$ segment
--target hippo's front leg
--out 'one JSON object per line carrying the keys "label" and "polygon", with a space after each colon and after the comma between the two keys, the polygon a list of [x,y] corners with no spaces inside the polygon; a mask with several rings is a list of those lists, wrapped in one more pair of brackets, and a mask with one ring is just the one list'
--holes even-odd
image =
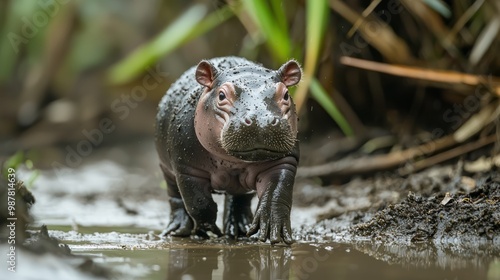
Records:
{"label": "hippo's front leg", "polygon": [[258,232],[258,240],[265,241],[268,239],[273,243],[283,242],[289,244],[293,242],[290,221],[290,213],[291,209],[293,188],[296,171],[296,165],[284,163],[264,172],[257,177],[257,190],[259,197],[259,202],[252,225],[248,231],[248,235],[252,235]]}
{"label": "hippo's front leg", "polygon": [[212,197],[211,193],[210,182],[208,179],[184,174],[177,175],[177,181],[182,198],[184,202],[186,210],[193,220],[194,222],[194,228],[192,233],[204,237],[208,237],[207,232],[210,231],[219,236],[223,235],[222,234],[219,228],[215,224],[217,216],[217,206]]}

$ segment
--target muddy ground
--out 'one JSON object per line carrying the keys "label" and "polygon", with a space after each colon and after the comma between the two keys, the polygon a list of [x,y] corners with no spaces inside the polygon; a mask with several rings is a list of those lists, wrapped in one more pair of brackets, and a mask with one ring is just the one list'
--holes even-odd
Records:
{"label": "muddy ground", "polygon": [[[358,179],[341,186],[319,187],[307,183],[298,186],[295,195],[295,204],[300,207],[315,205],[326,210],[317,215],[317,222],[331,228],[332,233],[347,234],[348,238],[360,239],[365,237],[374,240],[394,241],[400,243],[415,243],[431,240],[442,242],[449,240],[490,240],[496,243],[500,242],[500,176],[497,171],[492,170],[485,173],[466,176],[456,170],[456,166],[448,165],[443,167],[437,166],[405,178],[388,173],[368,179]],[[314,233],[318,229],[313,229],[310,233]]]}
{"label": "muddy ground", "polygon": [[[432,264],[444,267],[488,266],[492,259],[500,258],[500,176],[495,166],[483,172],[469,173],[465,171],[463,162],[440,165],[407,177],[402,177],[390,172],[379,173],[372,176],[355,177],[342,183],[323,185],[320,178],[298,179],[294,191],[294,205],[292,211],[292,227],[297,244],[347,244],[357,250],[384,262],[424,266]],[[34,221],[29,228],[29,232],[38,233],[43,224],[48,226],[48,234],[70,244],[69,248],[92,245],[90,250],[97,250],[107,247],[128,249],[160,249],[166,246],[184,246],[171,239],[161,240],[158,235],[167,224],[169,215],[168,197],[163,186],[152,143],[138,142],[116,149],[102,149],[95,152],[76,168],[44,170],[31,189],[37,201],[30,209]],[[106,275],[100,266],[83,259],[73,266]],[[214,246],[227,245],[227,240],[221,238],[205,241]],[[262,246],[257,242],[246,238],[239,246]],[[113,227],[113,233],[92,232],[96,228]],[[221,215],[223,195],[214,195]],[[20,169],[18,175],[21,179],[29,176],[29,171]],[[222,216],[217,220],[220,226]]]}

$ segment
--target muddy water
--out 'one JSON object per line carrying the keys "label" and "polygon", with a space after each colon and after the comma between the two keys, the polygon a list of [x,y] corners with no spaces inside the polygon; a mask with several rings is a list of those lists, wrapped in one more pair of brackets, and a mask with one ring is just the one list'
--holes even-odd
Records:
{"label": "muddy water", "polygon": [[[317,218],[328,210],[337,209],[339,205],[365,207],[373,203],[368,200],[369,190],[354,194],[355,200],[346,198],[346,194],[333,194],[323,208],[312,206],[310,202],[295,205],[292,211],[292,223],[295,239],[299,241],[290,247],[274,246],[249,240],[232,242],[226,239],[198,240],[174,238],[160,239],[157,235],[167,224],[169,215],[168,198],[161,184],[162,179],[158,169],[153,146],[142,145],[126,149],[94,153],[78,168],[43,171],[32,190],[37,200],[31,211],[35,219],[33,229],[46,223],[50,235],[69,245],[73,254],[91,258],[94,262],[112,270],[113,279],[373,279],[477,279],[500,280],[500,236],[495,236],[493,240],[446,240],[418,243],[378,241],[357,239],[346,230],[352,221],[358,219],[355,213],[345,224],[338,218],[329,223],[319,223]],[[389,203],[397,197],[397,193],[385,190],[379,195]],[[308,191],[304,197],[319,201],[325,194]],[[223,196],[215,196],[221,214]],[[18,177],[30,176],[21,170]],[[32,264],[42,262],[37,257]],[[340,213],[349,209],[339,208]]]}
{"label": "muddy water", "polygon": [[[360,241],[349,244],[327,242],[315,243],[297,243],[290,246],[277,246],[249,241],[230,242],[226,239],[198,240],[183,238],[158,239],[154,233],[126,233],[124,228],[85,228],[77,232],[60,227],[61,230],[53,230],[49,233],[68,244],[75,255],[88,257],[100,264],[112,269],[114,276],[119,279],[374,279],[500,279],[500,258],[489,256],[477,256],[473,258],[459,257],[453,255],[452,249],[428,243],[409,246],[393,246]],[[134,232],[148,232],[144,229],[128,230]]]}

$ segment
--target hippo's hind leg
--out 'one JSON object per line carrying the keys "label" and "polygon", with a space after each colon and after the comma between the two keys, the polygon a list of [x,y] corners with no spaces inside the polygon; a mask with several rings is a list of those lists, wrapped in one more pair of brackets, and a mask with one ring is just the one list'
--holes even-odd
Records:
{"label": "hippo's hind leg", "polygon": [[222,234],[219,228],[215,224],[217,216],[217,206],[213,199],[211,191],[210,181],[206,178],[202,178],[185,174],[181,174],[177,176],[177,182],[187,211],[191,218],[193,219],[194,225],[193,233],[206,239],[208,236],[207,232],[209,231],[219,236],[223,235]]}
{"label": "hippo's hind leg", "polygon": [[169,179],[167,175],[164,170],[164,176],[166,180],[167,184],[167,191],[170,198],[169,200],[171,209],[169,225],[167,227],[161,234],[163,236],[169,235],[176,236],[189,236],[194,228],[194,224],[191,218],[187,212],[183,201],[176,182]]}
{"label": "hippo's hind leg", "polygon": [[225,200],[223,224],[224,232],[228,236],[236,238],[240,236],[245,236],[251,224],[253,219],[253,215],[251,209],[251,201],[255,194],[251,193],[250,194],[234,195],[226,194]]}

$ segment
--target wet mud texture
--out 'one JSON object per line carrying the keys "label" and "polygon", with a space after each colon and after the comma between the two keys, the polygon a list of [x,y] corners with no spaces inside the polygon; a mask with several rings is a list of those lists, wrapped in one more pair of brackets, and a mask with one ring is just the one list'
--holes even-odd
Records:
{"label": "wet mud texture", "polygon": [[368,222],[353,227],[353,233],[359,235],[382,240],[390,240],[396,238],[408,239],[412,242],[426,241],[432,239],[438,240],[450,238],[459,238],[466,239],[482,237],[491,240],[500,235],[500,184],[497,177],[489,176],[482,184],[468,193],[460,192],[455,194],[445,193],[439,193],[429,196],[424,196],[410,192],[406,198],[400,203],[390,206],[379,212]]}
{"label": "wet mud texture", "polygon": [[[295,191],[295,208],[317,218],[311,225],[299,225],[295,232],[295,240],[321,242],[328,240],[352,245],[361,252],[390,264],[399,264],[409,267],[418,267],[427,269],[433,265],[446,269],[464,269],[468,267],[487,269],[492,257],[500,257],[500,177],[497,170],[490,170],[484,173],[470,174],[463,171],[460,164],[444,166],[437,166],[407,177],[401,177],[391,173],[381,173],[369,178],[355,178],[346,184],[321,187],[314,181],[300,181]],[[313,208],[314,212],[305,212]]]}
{"label": "wet mud texture", "polygon": [[500,184],[497,177],[493,178],[489,177],[482,185],[467,193],[460,192],[454,195],[440,193],[430,196],[424,196],[410,192],[406,198],[400,203],[390,206],[376,214],[369,222],[361,224],[353,228],[354,233],[364,236],[368,236],[377,239],[409,238],[411,242],[426,241],[430,239],[457,238],[471,238],[484,237],[491,240],[500,234]]}
{"label": "wet mud texture", "polygon": [[[39,230],[33,231],[28,229],[29,225],[33,220],[29,211],[31,207],[35,202],[35,198],[31,192],[26,188],[22,181],[15,182],[15,203],[12,212],[6,207],[2,207],[0,211],[0,250],[4,250],[13,245],[20,250],[16,251],[18,258],[25,260],[35,260],[41,266],[57,268],[54,272],[53,277],[57,279],[59,271],[68,270],[81,277],[77,279],[84,279],[88,276],[91,277],[108,278],[112,275],[109,270],[97,264],[92,259],[74,256],[71,251],[68,245],[62,243],[57,239],[50,236],[46,225],[41,226]],[[7,201],[7,197],[12,190],[9,186],[8,182],[2,178],[0,173],[0,197],[3,201]],[[12,216],[11,213],[15,214],[16,222],[15,243],[9,241],[10,232],[8,231]],[[34,274],[26,275],[24,270],[19,279],[25,277],[33,277],[37,278],[36,273],[37,268],[33,268]],[[43,255],[43,259],[39,258]]]}
{"label": "wet mud texture", "polygon": [[301,182],[295,193],[295,205],[304,208],[314,206],[320,209],[316,214],[316,224],[312,227],[301,227],[298,238],[321,235],[331,237],[339,241],[371,240],[404,244],[433,241],[445,243],[466,243],[470,241],[487,241],[500,247],[500,177],[496,169],[482,174],[464,174],[455,166],[433,167],[426,171],[403,178],[390,173],[377,175],[367,179],[355,179],[345,185],[320,188],[311,183]]}

